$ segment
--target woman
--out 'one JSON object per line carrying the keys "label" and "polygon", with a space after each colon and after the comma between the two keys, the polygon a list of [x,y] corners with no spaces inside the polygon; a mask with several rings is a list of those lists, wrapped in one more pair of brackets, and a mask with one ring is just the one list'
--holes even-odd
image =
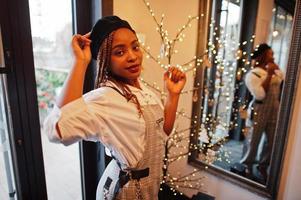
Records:
{"label": "woman", "polygon": [[[143,55],[135,32],[128,23],[116,16],[109,16],[101,19],[94,26],[91,33],[84,35],[75,35],[72,40],[72,45],[74,56],[74,65],[70,72],[63,89],[52,112],[45,121],[44,127],[51,141],[58,142],[68,145],[81,140],[100,141],[110,153],[113,159],[107,167],[98,185],[97,192],[97,199],[157,199],[160,182],[164,150],[164,138],[170,134],[173,128],[180,93],[186,82],[186,75],[176,68],[172,67],[163,75],[168,94],[164,107],[155,94],[138,81],[141,72]],[[83,95],[83,86],[86,69],[92,58],[98,61],[98,70],[94,90]]]}
{"label": "woman", "polygon": [[266,147],[262,152],[257,168],[261,174],[264,181],[266,181],[267,175],[267,169],[270,162],[270,158],[273,146],[274,136],[277,118],[281,90],[280,86],[283,79],[283,75],[278,66],[274,62],[273,52],[270,46],[264,43],[259,45],[256,51],[254,51],[252,57],[255,61],[255,67],[246,74],[245,82],[248,89],[254,98],[249,105],[248,113],[250,113],[245,125],[251,127],[247,140],[246,152],[241,161],[239,161],[247,166],[247,174],[252,174],[252,168],[256,158],[257,152],[261,137],[265,132],[267,143]]}

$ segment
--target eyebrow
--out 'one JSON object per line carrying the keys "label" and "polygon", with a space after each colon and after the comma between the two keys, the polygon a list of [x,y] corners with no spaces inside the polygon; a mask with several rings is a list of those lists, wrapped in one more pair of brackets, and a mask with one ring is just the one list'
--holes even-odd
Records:
{"label": "eyebrow", "polygon": [[[125,44],[119,44],[115,45],[112,49],[113,50],[117,48],[122,48],[126,46]],[[136,39],[132,41],[131,44],[131,45],[139,41],[137,40],[139,39]]]}

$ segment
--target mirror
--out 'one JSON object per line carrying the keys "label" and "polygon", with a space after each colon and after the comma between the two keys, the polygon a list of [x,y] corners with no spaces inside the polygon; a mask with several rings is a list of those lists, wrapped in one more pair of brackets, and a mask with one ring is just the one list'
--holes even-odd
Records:
{"label": "mirror", "polygon": [[[301,11],[293,12],[301,1],[265,0],[252,1],[236,0],[220,0],[205,4],[199,8],[201,15],[207,7],[211,12],[211,18],[207,22],[208,32],[198,36],[207,38],[207,43],[201,40],[200,45],[204,46],[203,50],[199,50],[198,54],[202,55],[203,51],[207,50],[207,56],[212,63],[198,70],[195,80],[195,86],[199,86],[195,95],[200,97],[193,100],[193,111],[192,118],[198,119],[197,123],[191,133],[191,146],[199,147],[191,150],[190,163],[197,166],[206,167],[209,171],[248,188],[270,197],[274,197],[279,178],[281,163],[290,115],[290,108],[294,94],[293,87],[298,68],[298,61],[294,61],[293,51],[300,53],[296,45],[300,45],[292,35],[297,33],[294,29],[300,22],[295,19],[295,26],[293,26],[294,17]],[[274,62],[280,68],[276,70],[270,70],[271,80],[266,80],[269,65],[266,59],[269,50],[273,52]],[[267,43],[271,48],[270,50],[257,46],[262,43]],[[261,68],[259,57],[265,60]],[[279,71],[286,75],[283,81]],[[250,59],[258,55],[257,59]]]}

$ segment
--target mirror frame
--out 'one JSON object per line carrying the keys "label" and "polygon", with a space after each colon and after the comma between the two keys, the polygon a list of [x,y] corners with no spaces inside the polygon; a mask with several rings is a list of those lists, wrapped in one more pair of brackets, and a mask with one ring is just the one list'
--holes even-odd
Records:
{"label": "mirror frame", "polygon": [[[215,166],[206,164],[198,159],[198,151],[193,149],[190,150],[191,154],[188,159],[188,163],[196,167],[201,168],[212,174],[245,188],[260,195],[274,199],[276,199],[280,183],[280,177],[283,169],[284,159],[292,116],[293,112],[293,108],[300,71],[301,65],[301,0],[296,0],[295,5],[295,9],[292,30],[291,40],[287,64],[287,68],[284,86],[283,87],[282,99],[280,103],[279,116],[282,116],[280,120],[278,116],[273,151],[271,157],[271,164],[270,175],[266,185],[261,184],[236,174]],[[206,42],[209,34],[209,29],[207,25],[210,19],[211,13],[212,2],[210,0],[206,1],[200,1],[199,9],[199,13],[207,13],[204,21],[199,23],[199,29],[197,55],[205,49],[207,44]],[[192,122],[194,129],[191,130],[190,143],[189,147],[196,145],[198,141],[198,136],[197,131],[200,126],[200,122],[197,125]],[[200,121],[200,111],[201,99],[196,102],[193,102],[192,109],[192,119]],[[203,82],[203,75],[204,73],[202,67],[197,69],[195,83],[195,87],[198,83],[198,88],[202,88]],[[198,89],[198,93],[202,95],[202,90]]]}

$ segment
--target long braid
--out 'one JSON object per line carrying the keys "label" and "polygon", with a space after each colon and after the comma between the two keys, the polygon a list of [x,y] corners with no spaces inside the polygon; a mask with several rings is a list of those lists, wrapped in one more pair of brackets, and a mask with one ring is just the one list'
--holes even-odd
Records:
{"label": "long braid", "polygon": [[93,87],[97,88],[101,87],[101,85],[107,81],[108,77],[110,72],[109,72],[112,47],[112,44],[114,33],[113,31],[107,38],[105,38],[99,50],[97,59],[98,61],[97,78],[96,76],[95,86]]}
{"label": "long braid", "polygon": [[118,87],[119,88],[121,89],[123,94],[124,94],[124,96],[127,100],[128,101],[132,101],[136,106],[140,117],[143,113],[141,107],[141,106],[136,95],[132,93],[130,89],[125,83],[121,81],[117,81],[116,78],[114,80],[112,77],[111,81],[115,83]]}
{"label": "long braid", "polygon": [[121,89],[122,92],[127,101],[132,101],[136,106],[140,117],[143,113],[142,112],[141,106],[136,95],[132,93],[130,89],[122,79],[123,78],[114,75],[111,71],[111,65],[110,60],[111,62],[112,47],[113,39],[115,31],[114,31],[106,38],[104,40],[99,50],[97,60],[98,61],[97,76],[96,76],[94,88],[98,88],[102,86],[105,86],[105,83],[109,80],[115,83],[119,89]]}

